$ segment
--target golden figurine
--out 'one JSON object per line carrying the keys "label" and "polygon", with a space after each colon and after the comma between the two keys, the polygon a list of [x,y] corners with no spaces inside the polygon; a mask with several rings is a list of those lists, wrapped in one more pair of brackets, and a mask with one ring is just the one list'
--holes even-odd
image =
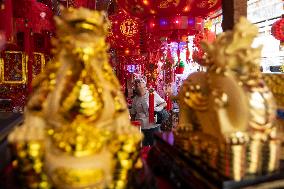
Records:
{"label": "golden figurine", "polygon": [[264,78],[265,81],[267,85],[272,92],[276,101],[277,106],[280,112],[280,117],[277,119],[276,124],[277,129],[279,130],[281,135],[280,137],[282,140],[282,146],[281,155],[281,159],[284,160],[284,121],[283,117],[284,107],[284,85],[283,81],[284,79],[284,75],[282,74],[271,74],[265,73],[267,74],[263,74]]}
{"label": "golden figurine", "polygon": [[[177,139],[176,145],[180,147],[190,155],[201,157],[210,167],[214,168],[224,175],[238,181],[248,175],[254,175],[276,171],[279,166],[279,154],[280,142],[274,122],[275,121],[276,105],[272,93],[265,84],[259,65],[260,55],[261,48],[252,48],[251,45],[258,32],[257,27],[249,23],[245,18],[241,18],[232,31],[225,32],[220,35],[213,44],[202,43],[205,54],[205,60],[207,63],[207,72],[200,72],[190,75],[184,83],[179,94],[178,98],[180,106],[180,121],[178,129],[175,134]],[[206,157],[210,157],[210,161]]]}
{"label": "golden figurine", "polygon": [[[104,13],[83,8],[77,9],[70,8],[62,11],[61,17],[56,17],[57,31],[58,38],[52,42],[56,45],[54,60],[43,74],[38,77],[34,85],[34,91],[28,103],[25,115],[25,124],[10,135],[9,140],[12,146],[18,146],[19,140],[27,146],[36,141],[38,145],[38,159],[42,160],[40,173],[44,173],[45,180],[38,179],[40,183],[29,184],[30,189],[43,183],[47,186],[63,189],[90,188],[126,188],[129,171],[133,166],[138,156],[137,145],[141,138],[139,131],[131,125],[127,106],[118,81],[109,65],[107,52],[108,46],[105,42],[109,24]],[[22,135],[23,131],[31,130],[36,127],[41,136],[33,135],[29,139]],[[22,146],[21,150],[14,148],[16,153],[25,153],[28,149]],[[18,156],[18,163],[28,156]],[[25,165],[35,163],[30,161],[25,161]]]}

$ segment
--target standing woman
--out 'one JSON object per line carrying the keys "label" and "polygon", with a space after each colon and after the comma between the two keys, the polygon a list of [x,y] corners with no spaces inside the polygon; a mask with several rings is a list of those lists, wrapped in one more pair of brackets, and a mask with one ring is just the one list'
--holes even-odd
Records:
{"label": "standing woman", "polygon": [[[137,95],[134,97],[131,112],[132,116],[132,119],[137,120],[141,122],[141,129],[144,135],[143,144],[143,146],[149,146],[153,145],[154,141],[154,132],[160,131],[159,130],[160,124],[150,123],[149,122],[149,92],[146,87],[146,82],[142,79],[136,79],[134,82],[135,92],[136,90]],[[159,96],[155,91],[154,93],[154,110],[157,111],[161,111],[167,105],[164,99]]]}

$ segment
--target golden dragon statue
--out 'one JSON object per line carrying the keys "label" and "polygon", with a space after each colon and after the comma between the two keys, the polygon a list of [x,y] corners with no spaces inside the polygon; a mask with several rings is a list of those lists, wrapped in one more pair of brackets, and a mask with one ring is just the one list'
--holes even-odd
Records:
{"label": "golden dragon statue", "polygon": [[276,111],[276,105],[273,96],[271,92],[265,83],[259,66],[261,47],[257,48],[252,48],[252,43],[258,32],[258,28],[242,17],[232,31],[224,32],[211,44],[203,43],[202,46],[205,52],[205,60],[207,67],[207,71],[194,73],[185,80],[177,98],[180,106],[179,125],[175,134],[176,145],[184,150],[184,152],[190,156],[198,157],[204,161],[208,167],[214,168],[223,175],[236,180],[242,179],[246,176],[266,173],[276,171],[279,167],[280,138],[277,132],[277,126],[274,124]]}
{"label": "golden dragon statue", "polygon": [[[55,57],[42,74],[38,77],[34,83],[33,93],[30,98],[25,111],[25,122],[23,126],[19,127],[8,137],[16,157],[14,165],[22,174],[28,188],[58,188],[63,189],[94,188],[98,189],[111,188],[127,188],[129,173],[135,164],[139,152],[137,146],[141,138],[140,133],[137,128],[131,126],[127,106],[118,81],[109,65],[107,52],[108,46],[105,42],[105,38],[108,32],[109,24],[104,12],[92,11],[84,8],[76,9],[69,8],[62,11],[61,17],[56,17],[57,31],[57,38],[53,40]],[[29,172],[34,174],[26,174]]]}

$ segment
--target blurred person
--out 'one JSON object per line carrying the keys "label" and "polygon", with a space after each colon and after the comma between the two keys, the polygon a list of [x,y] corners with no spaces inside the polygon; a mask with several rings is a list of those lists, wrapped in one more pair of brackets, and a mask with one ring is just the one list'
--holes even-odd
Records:
{"label": "blurred person", "polygon": [[[142,79],[135,79],[134,82],[134,87],[136,95],[135,96],[133,100],[132,106],[131,113],[132,120],[137,120],[141,122],[141,129],[144,135],[143,144],[143,146],[149,146],[153,145],[154,141],[154,132],[156,132],[160,131],[160,124],[153,123],[149,123],[149,92],[146,86],[146,82]],[[167,105],[164,99],[162,98],[154,91],[154,111],[159,111],[163,110],[166,106]]]}

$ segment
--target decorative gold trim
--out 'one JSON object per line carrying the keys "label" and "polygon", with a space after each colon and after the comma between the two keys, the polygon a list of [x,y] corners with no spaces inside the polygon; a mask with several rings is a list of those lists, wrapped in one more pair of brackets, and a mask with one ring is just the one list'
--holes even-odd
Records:
{"label": "decorative gold trim", "polygon": [[44,70],[45,64],[46,64],[45,59],[45,57],[43,53],[35,52],[34,51],[34,55],[40,55],[41,59],[41,72],[45,71]]}
{"label": "decorative gold trim", "polygon": [[4,61],[2,57],[0,59],[0,83],[1,85],[4,80]]}
{"label": "decorative gold trim", "polygon": [[[5,73],[4,68],[5,66],[4,57],[1,57],[0,60],[0,84],[26,84],[27,82],[28,67],[27,69],[28,59],[29,57],[24,52],[20,51],[5,51],[4,54],[11,53],[9,54],[17,53],[21,54],[22,58],[21,62],[22,66],[22,80],[20,81],[5,81]],[[41,63],[41,72],[43,72],[45,67],[46,61],[45,62],[45,57],[43,53],[35,52],[34,51],[34,55],[40,55]]]}
{"label": "decorative gold trim", "polygon": [[22,66],[22,80],[20,81],[5,81],[5,73],[4,68],[5,62],[3,58],[2,69],[3,67],[2,72],[2,77],[1,79],[3,84],[26,84],[27,80],[26,69],[27,71],[26,62],[26,58],[25,54],[21,51],[5,51],[4,54],[8,54],[8,53],[10,54],[17,53],[21,54],[22,58],[21,62]]}
{"label": "decorative gold trim", "polygon": [[53,171],[54,178],[57,182],[55,183],[59,183],[59,185],[65,186],[80,187],[85,186],[90,184],[99,186],[101,186],[97,188],[103,188],[105,174],[103,169],[76,169],[68,168],[60,167],[62,168],[58,168]]}

